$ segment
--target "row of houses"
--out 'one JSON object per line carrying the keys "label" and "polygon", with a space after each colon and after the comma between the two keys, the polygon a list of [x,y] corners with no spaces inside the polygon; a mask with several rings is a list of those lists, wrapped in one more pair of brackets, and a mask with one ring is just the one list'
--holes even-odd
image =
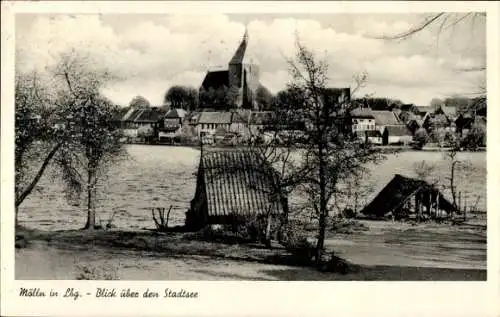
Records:
{"label": "row of houses", "polygon": [[132,108],[121,111],[114,119],[116,124],[123,129],[124,136],[130,139],[143,138],[156,138],[160,141],[165,141],[172,140],[181,135],[189,135],[200,139],[204,138],[208,140],[217,137],[223,137],[227,135],[237,135],[243,137],[248,137],[258,135],[268,126],[272,113],[267,111],[255,111],[242,109],[231,111],[216,111],[188,112],[182,109],[167,109],[159,107],[153,107],[149,108]]}
{"label": "row of houses", "polygon": [[448,132],[457,133],[464,137],[474,125],[482,126],[486,130],[486,109],[461,111],[458,111],[456,107],[446,106],[431,107],[429,106],[420,107],[416,106],[407,107],[403,107],[390,110],[373,110],[369,108],[357,108],[351,111],[352,125],[351,123],[352,131],[359,139],[373,143],[382,145],[395,144],[407,144],[412,142],[415,134],[419,129],[423,129],[429,134],[440,134]]}
{"label": "row of houses", "polygon": [[[277,128],[273,121],[273,113],[269,111],[258,111],[243,109],[237,109],[229,111],[198,111],[188,112],[182,109],[169,109],[162,107],[150,107],[146,108],[126,108],[114,119],[123,130],[125,136],[131,139],[139,138],[148,139],[155,139],[161,142],[170,142],[181,136],[186,136],[209,143],[224,139],[236,137],[246,139],[258,136],[267,136],[266,132]],[[420,129],[424,129],[429,133],[451,131],[466,134],[473,124],[480,124],[486,126],[486,118],[482,113],[458,112],[452,107],[414,107],[410,109],[400,108],[390,110],[373,110],[369,108],[358,108],[351,110],[347,122],[347,129],[361,141],[368,142],[378,145],[388,145],[395,144],[408,145],[413,141],[415,133]],[[282,130],[302,130],[307,124],[299,122],[292,123],[288,122],[286,127],[278,127]]]}

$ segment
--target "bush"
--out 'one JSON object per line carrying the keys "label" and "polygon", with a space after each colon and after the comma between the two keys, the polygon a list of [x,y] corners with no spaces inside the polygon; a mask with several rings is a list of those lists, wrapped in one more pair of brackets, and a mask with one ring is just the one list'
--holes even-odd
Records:
{"label": "bush", "polygon": [[468,150],[477,150],[478,148],[486,145],[486,132],[484,128],[480,126],[476,125],[473,125],[463,140],[462,139],[461,145]]}
{"label": "bush", "polygon": [[297,234],[295,230],[289,226],[284,230],[284,236],[281,242],[285,247],[291,254],[293,258],[293,262],[298,265],[308,266],[312,264],[314,259],[316,255],[316,249],[314,245],[308,240],[307,236],[301,234]]}
{"label": "bush", "polygon": [[422,149],[425,144],[429,141],[429,137],[426,130],[423,128],[421,128],[416,131],[414,136],[413,139],[415,143],[415,147],[419,149]]}
{"label": "bush", "polygon": [[327,259],[323,261],[318,269],[323,272],[327,272],[345,274],[359,272],[359,267],[335,255],[333,251],[329,255],[325,255]]}

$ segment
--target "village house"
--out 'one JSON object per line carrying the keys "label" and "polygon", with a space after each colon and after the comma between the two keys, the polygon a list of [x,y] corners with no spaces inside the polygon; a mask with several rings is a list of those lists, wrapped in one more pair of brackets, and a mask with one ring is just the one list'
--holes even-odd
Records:
{"label": "village house", "polygon": [[197,121],[196,128],[197,134],[200,138],[204,135],[214,135],[216,130],[219,128],[223,128],[227,131],[229,131],[231,125],[232,119],[232,113],[223,111],[204,111],[206,112],[201,112],[199,117]]}
{"label": "village house", "polygon": [[372,109],[366,108],[357,108],[352,110],[350,114],[351,118],[351,122],[352,133],[360,136],[364,139],[364,131],[376,130],[375,119],[371,110]]}
{"label": "village house", "polygon": [[413,113],[414,113],[422,119],[425,119],[426,116],[434,112],[434,111],[433,107],[427,106],[415,106],[413,109]]}
{"label": "village house", "polygon": [[166,140],[173,141],[173,139],[181,134],[181,132],[187,112],[182,109],[170,109],[165,116],[163,120],[163,125],[158,130],[158,139],[160,142]]}
{"label": "village house", "polygon": [[449,122],[451,122],[455,121],[458,116],[457,106],[438,106],[434,112],[434,115],[445,115]]}
{"label": "village house", "polygon": [[192,230],[198,230],[208,225],[217,224],[226,224],[235,225],[260,217],[265,217],[269,221],[285,213],[288,208],[288,201],[286,196],[277,195],[273,190],[272,184],[275,171],[272,167],[261,162],[257,152],[246,149],[238,149],[212,150],[204,149],[201,155],[197,175],[196,188],[190,209],[186,215],[186,227]]}
{"label": "village house", "polygon": [[[371,111],[374,120],[376,129],[375,130],[379,131],[382,137],[382,145],[399,144],[408,144],[412,141],[413,137],[411,132],[403,122],[398,119],[397,115],[393,111],[377,110]],[[372,138],[376,136],[373,134]]]}
{"label": "village house", "polygon": [[150,138],[155,136],[157,132],[156,132],[162,125],[162,120],[166,113],[165,109],[157,107],[149,107],[139,108],[131,107],[123,116],[120,121],[121,128],[123,129],[124,136],[131,138],[136,138],[141,137]]}

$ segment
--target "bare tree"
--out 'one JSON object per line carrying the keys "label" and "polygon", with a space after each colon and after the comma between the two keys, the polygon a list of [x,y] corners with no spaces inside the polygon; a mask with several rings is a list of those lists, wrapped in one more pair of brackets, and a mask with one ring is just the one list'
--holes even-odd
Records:
{"label": "bare tree", "polygon": [[84,56],[74,52],[63,54],[54,71],[56,76],[64,85],[60,91],[58,100],[59,106],[59,116],[66,119],[68,124],[65,128],[72,133],[65,147],[61,149],[56,161],[61,170],[63,180],[66,186],[67,199],[73,200],[79,200],[83,197],[86,201],[87,221],[84,229],[94,229],[96,225],[96,203],[98,182],[103,180],[112,164],[125,156],[123,145],[119,140],[121,136],[121,131],[115,128],[110,121],[117,107],[101,96],[99,90],[110,77],[108,73],[102,70],[90,69],[91,62]]}
{"label": "bare tree", "polygon": [[436,168],[436,166],[432,164],[427,163],[425,160],[420,161],[422,162],[416,163],[414,165],[414,171],[418,178],[418,179],[433,183],[435,183],[434,182],[431,178]]}
{"label": "bare tree", "polygon": [[367,163],[375,161],[381,156],[368,144],[364,144],[354,141],[345,125],[346,121],[349,116],[350,106],[348,99],[343,99],[338,96],[326,96],[328,66],[326,62],[317,60],[313,52],[309,50],[297,40],[297,53],[295,59],[288,60],[293,81],[289,85],[289,89],[296,92],[295,102],[291,103],[289,110],[302,116],[305,121],[305,146],[300,164],[309,167],[309,171],[302,176],[301,188],[308,198],[308,203],[314,210],[318,220],[318,232],[316,248],[316,261],[319,265],[322,260],[327,222],[331,208],[337,203],[338,194],[342,194],[342,184],[344,180],[354,177],[368,170],[363,166]]}

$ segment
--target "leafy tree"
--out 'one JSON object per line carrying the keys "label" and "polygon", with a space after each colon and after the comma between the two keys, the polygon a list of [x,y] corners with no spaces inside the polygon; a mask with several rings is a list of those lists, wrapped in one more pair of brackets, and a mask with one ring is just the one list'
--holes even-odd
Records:
{"label": "leafy tree", "polygon": [[50,106],[51,100],[47,89],[43,86],[39,75],[35,72],[21,73],[16,74],[15,83],[15,207],[16,215],[15,220],[17,226],[18,218],[18,211],[20,206],[23,202],[31,193],[54,157],[66,140],[65,136],[53,130],[54,118],[53,110]]}
{"label": "leafy tree", "polygon": [[227,86],[223,86],[217,89],[211,87],[207,90],[201,88],[199,94],[200,106],[204,108],[209,108],[217,110],[225,110],[229,108],[229,105],[231,105],[233,100],[229,93],[229,89]]}
{"label": "leafy tree", "polygon": [[259,110],[271,110],[274,101],[274,97],[270,91],[265,87],[263,86],[259,86],[256,91],[256,99],[258,106]]}
{"label": "leafy tree", "polygon": [[72,51],[61,55],[60,59],[54,70],[55,77],[60,80],[63,85],[58,97],[59,116],[67,119],[69,125],[65,128],[72,133],[67,143],[60,151],[56,159],[56,164],[60,167],[62,178],[66,187],[65,191],[68,199],[73,202],[82,200],[86,201],[87,221],[84,229],[94,229],[96,225],[96,212],[97,190],[100,181],[103,181],[110,167],[118,160],[124,157],[125,152],[123,144],[119,141],[122,135],[120,130],[112,124],[111,119],[117,110],[115,106],[100,94],[100,89],[105,82],[110,79],[110,75],[105,70],[89,69],[91,64],[87,58]]}
{"label": "leafy tree", "polygon": [[472,150],[472,151],[476,150],[480,147],[486,146],[486,133],[485,126],[474,123],[465,137],[462,141],[462,145],[465,149]]}
{"label": "leafy tree", "polygon": [[173,86],[169,88],[165,95],[164,99],[164,103],[170,103],[172,108],[181,108],[187,110],[191,110],[191,111],[196,109],[198,104],[198,93],[196,89],[192,87],[181,86]]}
{"label": "leafy tree", "polygon": [[148,108],[151,106],[150,103],[145,97],[141,96],[136,96],[130,101],[129,105],[130,107],[139,108]]}
{"label": "leafy tree", "polygon": [[429,138],[429,137],[426,130],[423,128],[421,128],[416,131],[414,136],[414,140],[418,149],[422,149],[424,145],[428,142]]}
{"label": "leafy tree", "polygon": [[433,98],[430,102],[429,106],[433,108],[433,109],[437,109],[437,108],[445,105],[445,102],[442,100],[438,98]]}

